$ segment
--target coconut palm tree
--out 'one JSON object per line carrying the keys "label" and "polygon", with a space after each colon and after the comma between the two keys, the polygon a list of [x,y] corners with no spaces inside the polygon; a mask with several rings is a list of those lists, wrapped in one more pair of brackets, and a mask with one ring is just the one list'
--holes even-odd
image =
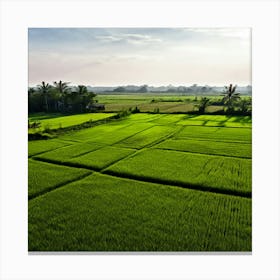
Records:
{"label": "coconut palm tree", "polygon": [[64,110],[67,105],[67,96],[66,96],[70,89],[68,85],[70,83],[68,82],[62,82],[61,80],[58,82],[54,81],[54,87],[57,92],[58,92],[58,96],[61,100],[62,106],[62,110]]}
{"label": "coconut palm tree", "polygon": [[67,93],[69,91],[69,87],[68,86],[69,82],[62,82],[61,80],[58,82],[54,81],[54,85],[58,92],[62,94],[65,93]]}
{"label": "coconut palm tree", "polygon": [[48,97],[49,91],[51,87],[48,83],[45,83],[45,81],[42,81],[41,85],[38,85],[38,89],[41,94],[42,92],[42,94],[44,98],[46,112],[50,111],[49,110]]}
{"label": "coconut palm tree", "polygon": [[227,112],[229,112],[229,113],[234,111],[234,102],[240,98],[240,94],[235,92],[237,87],[237,85],[233,86],[230,83],[229,87],[225,86],[225,89],[223,93],[222,92],[223,98],[222,100],[224,104],[225,105],[227,106]]}
{"label": "coconut palm tree", "polygon": [[88,92],[87,87],[83,85],[78,85],[77,89],[78,89],[77,93],[80,95],[82,95]]}

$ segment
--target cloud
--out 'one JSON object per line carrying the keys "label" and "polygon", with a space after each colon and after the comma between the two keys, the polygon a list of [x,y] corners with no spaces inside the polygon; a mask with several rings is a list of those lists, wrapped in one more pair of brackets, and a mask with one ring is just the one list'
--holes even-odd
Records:
{"label": "cloud", "polygon": [[206,38],[216,36],[214,37],[222,38],[226,37],[230,38],[234,38],[238,39],[245,40],[250,38],[251,30],[250,28],[187,28],[189,29],[185,29],[184,28],[185,32],[189,32],[198,34],[202,34],[200,35]]}
{"label": "cloud", "polygon": [[132,34],[126,34],[106,35],[101,35],[94,37],[104,42],[109,42],[107,43],[115,42],[119,42],[135,44],[143,44],[156,43],[160,43],[163,41],[160,39],[150,35],[139,34],[135,34],[131,33]]}
{"label": "cloud", "polygon": [[90,28],[86,29],[82,28],[64,29],[51,28],[47,29],[31,30],[29,38],[29,83],[36,83],[43,80],[50,81],[61,79],[75,83],[80,83],[100,85],[137,83],[160,84],[170,83],[177,84],[193,83],[224,84],[224,81],[233,80],[239,83],[250,83],[250,71],[251,67],[250,54],[250,28]]}

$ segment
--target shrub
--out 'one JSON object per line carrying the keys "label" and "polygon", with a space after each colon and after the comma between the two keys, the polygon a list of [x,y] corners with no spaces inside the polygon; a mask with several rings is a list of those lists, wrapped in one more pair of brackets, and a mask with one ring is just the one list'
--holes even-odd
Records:
{"label": "shrub", "polygon": [[131,113],[134,113],[132,114],[136,113],[140,113],[140,110],[137,106],[133,109],[132,109]]}

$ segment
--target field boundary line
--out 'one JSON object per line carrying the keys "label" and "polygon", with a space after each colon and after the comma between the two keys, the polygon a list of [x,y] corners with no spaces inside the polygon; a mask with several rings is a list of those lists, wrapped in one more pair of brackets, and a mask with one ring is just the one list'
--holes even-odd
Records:
{"label": "field boundary line", "polygon": [[85,169],[91,171],[99,171],[102,169],[95,168],[80,164],[76,163],[72,163],[68,161],[66,162],[58,161],[60,160],[47,159],[39,157],[36,157],[32,158],[32,159],[37,161],[49,163],[51,164],[63,166],[77,168]]}
{"label": "field boundary line", "polygon": [[[110,164],[107,168],[97,168],[87,166],[80,164],[65,162],[64,163],[53,160],[47,160],[39,158],[35,158],[34,160],[45,162],[52,164],[70,167],[77,168],[85,169],[91,172],[87,176],[91,175],[93,171],[94,171],[100,174],[109,175],[113,177],[129,179],[141,182],[147,182],[164,185],[189,189],[201,191],[205,191],[213,193],[217,193],[221,194],[247,198],[251,198],[253,194],[246,192],[227,189],[221,189],[214,187],[203,186],[196,184],[191,184],[180,182],[164,180],[163,179],[139,176],[125,173],[120,173],[113,171],[107,169],[114,164]],[[126,159],[142,151],[138,150],[132,154],[127,156]],[[71,183],[77,180],[72,181],[67,183],[61,186]],[[118,161],[124,160],[123,158]]]}
{"label": "field boundary line", "polygon": [[[98,150],[107,146],[109,145],[104,145],[100,147],[99,147],[96,149],[91,150],[80,154],[76,156],[71,157],[68,159],[73,159],[78,157],[83,156],[87,154]],[[96,143],[96,144],[100,144],[101,145],[100,143]],[[83,144],[87,144],[89,143],[85,143]]]}
{"label": "field boundary line", "polygon": [[115,177],[122,178],[132,179],[138,181],[154,183],[171,186],[178,187],[195,190],[211,192],[212,193],[217,193],[226,195],[239,196],[237,197],[251,198],[252,196],[251,192],[241,191],[230,189],[222,189],[215,187],[207,186],[203,186],[198,184],[182,183],[184,182],[175,181],[171,181],[157,178],[157,179],[151,177],[145,176],[141,176],[130,174],[125,173],[121,173],[110,170],[104,170],[103,174],[108,174]]}
{"label": "field boundary line", "polygon": [[[113,145],[119,144],[120,143],[125,140],[129,139],[130,137],[134,137],[134,136],[147,130],[154,127],[155,126],[157,125],[151,125],[153,126],[149,127],[137,132],[134,134],[126,137],[121,140],[118,141],[112,144]],[[133,124],[128,125],[131,126],[133,126]]]}
{"label": "field boundary line", "polygon": [[243,144],[247,144],[251,145],[252,144],[252,140],[251,142],[245,141],[233,141],[229,140],[229,141],[216,139],[214,138],[209,138],[193,137],[178,137],[176,138],[175,136],[174,140],[183,140],[187,139],[200,141],[212,141],[226,143],[232,143]]}
{"label": "field boundary line", "polygon": [[[134,153],[130,154],[119,159],[111,163],[106,165],[106,166],[101,168],[97,167],[95,167],[80,163],[76,163],[66,160],[68,161],[61,161],[53,159],[49,159],[45,158],[37,157],[32,158],[32,159],[37,161],[44,162],[51,164],[69,167],[76,168],[85,169],[91,171],[99,172],[102,173],[102,170],[106,169],[112,165],[113,165],[122,160],[130,157],[135,155],[136,153],[140,152],[140,150],[136,150]],[[69,159],[70,160],[73,158]]]}
{"label": "field boundary line", "polygon": [[151,143],[146,145],[143,147],[141,148],[151,148],[158,144],[162,143],[164,141],[168,140],[168,139],[173,137],[176,134],[180,132],[183,128],[184,127],[180,127],[176,129],[169,134],[157,140],[155,140],[155,141]]}
{"label": "field boundary line", "polygon": [[118,162],[131,157],[132,156],[133,156],[138,152],[140,151],[136,150],[133,152],[134,153],[125,156],[110,163],[103,167],[98,170],[101,174],[102,172],[102,171],[115,164],[118,163]]}
{"label": "field boundary line", "polygon": [[204,155],[215,156],[231,158],[236,158],[248,160],[252,160],[252,157],[246,157],[236,156],[232,156],[220,154],[213,154],[197,152],[184,151],[180,150],[172,149],[168,148],[152,147],[155,149],[162,150],[166,150],[178,152],[194,154]]}
{"label": "field boundary line", "polygon": [[[120,161],[125,160],[123,159],[128,159],[134,156],[139,153],[148,148],[150,148],[157,144],[161,143],[161,142],[166,140],[172,137],[177,132],[175,129],[175,131],[167,135],[167,137],[163,139],[161,138],[160,138],[158,143],[153,142],[146,145],[140,148],[139,149],[135,148],[136,150],[135,152],[123,158],[116,161],[101,169],[100,171],[102,174],[103,170],[104,170]],[[176,130],[180,130],[183,128],[181,127]],[[120,146],[116,146],[117,148]],[[158,141],[157,139],[156,141]],[[150,145],[152,146],[149,146]]]}
{"label": "field boundary line", "polygon": [[81,175],[73,180],[69,180],[64,182],[48,188],[42,191],[32,195],[28,195],[28,200],[31,200],[37,198],[46,194],[53,191],[65,186],[71,183],[76,182],[85,178],[93,174],[93,172],[88,170],[88,173]]}
{"label": "field boundary line", "polygon": [[66,147],[70,147],[71,145],[75,145],[73,144],[69,144],[61,147],[59,147],[52,149],[42,152],[41,152],[28,156],[28,158],[32,158],[37,156],[40,155],[44,154],[45,153],[53,151]]}
{"label": "field boundary line", "polygon": [[[243,129],[251,129],[252,131],[252,123],[248,126],[223,126],[227,123],[234,123],[236,122],[232,122],[224,121],[226,122],[221,122],[220,121],[221,125],[207,125],[208,122],[212,120],[203,121],[205,120],[193,120],[190,118],[183,120],[182,119],[177,122],[181,122],[189,120],[193,122],[205,122],[202,124],[179,124],[179,125],[195,127],[209,127],[223,128],[228,129],[226,128],[232,129],[230,128]],[[215,122],[219,122],[217,121],[212,121]]]}

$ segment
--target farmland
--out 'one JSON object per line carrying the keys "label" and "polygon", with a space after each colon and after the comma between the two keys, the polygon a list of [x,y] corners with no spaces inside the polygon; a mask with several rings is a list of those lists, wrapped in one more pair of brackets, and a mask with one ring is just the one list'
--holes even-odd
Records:
{"label": "farmland", "polygon": [[[29,168],[28,195],[29,200],[28,215],[28,227],[29,251],[195,251],[252,251],[251,225],[252,167],[252,117],[244,116],[139,113],[130,115],[117,119],[110,119],[115,113],[95,113],[94,120],[108,119],[103,123],[97,123],[91,127],[57,134],[55,139],[28,141]],[[114,102],[114,97],[104,96],[99,102],[116,106],[116,111],[121,109],[122,104],[146,107],[161,103],[164,110],[187,105],[175,98],[171,101],[166,96],[159,100],[132,97],[120,96],[119,102]],[[78,116],[54,116],[50,118],[37,115],[37,120],[45,124],[51,124],[49,129],[78,125],[89,120],[87,114]]]}
{"label": "farmland", "polygon": [[48,130],[54,129],[63,128],[74,126],[82,123],[91,121],[92,122],[97,122],[97,121],[109,118],[115,115],[114,113],[100,113],[98,114],[90,113],[88,114],[80,114],[72,116],[73,115],[67,116],[61,116],[58,114],[50,114],[47,116],[45,116],[41,114],[34,114],[29,117],[29,121],[34,122],[39,122],[40,126],[37,128],[30,128],[28,132],[32,132]]}
{"label": "farmland", "polygon": [[[99,103],[105,104],[105,112],[118,112],[122,110],[128,110],[135,107],[139,108],[141,112],[149,113],[150,112],[173,113],[182,113],[191,112],[195,110],[195,106],[199,100],[196,96],[184,95],[178,95],[178,93],[170,93],[162,94],[164,93],[153,94],[149,93],[143,94],[139,94],[128,93],[124,94],[109,94],[99,95],[98,98]],[[221,111],[224,107],[220,104],[217,106],[215,102],[220,98],[214,95],[210,95],[206,97],[208,97],[213,104],[209,104],[205,112],[213,113]],[[245,100],[249,98],[248,96],[242,96],[241,98]]]}

